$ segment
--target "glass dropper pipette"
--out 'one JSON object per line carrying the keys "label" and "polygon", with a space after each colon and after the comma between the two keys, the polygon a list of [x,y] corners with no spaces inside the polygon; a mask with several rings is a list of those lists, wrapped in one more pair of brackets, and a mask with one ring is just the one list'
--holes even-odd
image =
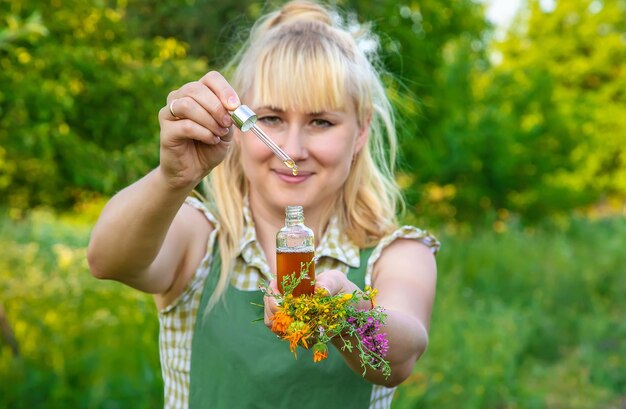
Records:
{"label": "glass dropper pipette", "polygon": [[290,168],[294,176],[298,174],[298,168],[294,161],[277,145],[256,125],[257,117],[255,113],[246,105],[241,105],[236,109],[230,112],[231,116],[236,126],[244,132],[249,130],[253,132],[286,166]]}

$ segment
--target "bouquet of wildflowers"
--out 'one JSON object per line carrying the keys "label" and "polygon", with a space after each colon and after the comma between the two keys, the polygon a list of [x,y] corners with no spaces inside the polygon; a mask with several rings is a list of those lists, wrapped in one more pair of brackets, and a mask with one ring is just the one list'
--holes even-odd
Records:
{"label": "bouquet of wildflowers", "polygon": [[[272,292],[266,285],[262,285],[262,290],[277,301],[278,309],[272,320],[272,331],[282,339],[289,342],[289,347],[297,360],[297,347],[301,346],[307,349],[313,346],[313,362],[320,362],[328,357],[328,342],[335,337],[340,337],[343,342],[342,350],[352,351],[355,347],[359,352],[364,375],[368,367],[382,372],[385,377],[389,377],[391,370],[389,364],[385,359],[388,348],[386,334],[379,331],[384,322],[386,315],[380,306],[375,306],[375,296],[377,291],[367,286],[364,292],[356,292],[330,296],[324,289],[318,289],[312,294],[307,294],[294,297],[292,293],[301,280],[307,279],[308,266],[303,266],[303,270],[298,278],[295,274],[283,278],[283,294]],[[373,308],[369,310],[359,309],[357,306],[360,300],[370,300]]]}

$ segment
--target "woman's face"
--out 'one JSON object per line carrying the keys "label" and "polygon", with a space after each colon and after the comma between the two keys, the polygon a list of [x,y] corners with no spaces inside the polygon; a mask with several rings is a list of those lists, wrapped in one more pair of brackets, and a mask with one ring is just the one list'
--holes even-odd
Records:
{"label": "woman's face", "polygon": [[316,113],[295,111],[291,109],[285,111],[265,106],[251,107],[258,116],[257,124],[281,149],[295,161],[298,167],[298,174],[294,176],[291,170],[284,164],[251,132],[244,133],[238,132],[236,138],[241,150],[241,157],[244,173],[249,182],[251,203],[262,206],[267,210],[283,215],[285,206],[294,205],[302,205],[306,212],[319,212],[329,206],[340,191],[349,174],[354,155],[363,147],[367,140],[367,127],[360,127],[357,120],[354,104],[350,101],[344,109]]}

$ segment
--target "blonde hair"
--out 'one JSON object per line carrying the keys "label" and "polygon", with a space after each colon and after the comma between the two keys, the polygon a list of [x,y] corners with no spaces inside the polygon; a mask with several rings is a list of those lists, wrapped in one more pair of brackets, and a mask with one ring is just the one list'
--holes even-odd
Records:
{"label": "blonde hair", "polygon": [[[306,112],[321,112],[346,106],[346,95],[354,101],[359,126],[369,126],[368,143],[356,156],[344,187],[323,219],[320,227],[324,228],[331,216],[336,216],[340,227],[356,245],[362,248],[373,245],[397,227],[396,213],[402,203],[400,190],[393,176],[397,142],[392,108],[376,66],[375,53],[376,39],[350,21],[351,30],[344,27],[338,13],[313,2],[297,0],[287,3],[280,9],[263,17],[253,26],[248,41],[224,70],[243,101],[254,106],[270,106],[281,109],[296,108]],[[239,251],[239,242],[243,229],[243,206],[248,187],[240,162],[240,151],[235,144],[222,164],[214,169],[205,181],[209,207],[213,210],[220,224],[218,243],[222,263],[219,281],[208,307],[213,306],[228,285],[231,271]]]}

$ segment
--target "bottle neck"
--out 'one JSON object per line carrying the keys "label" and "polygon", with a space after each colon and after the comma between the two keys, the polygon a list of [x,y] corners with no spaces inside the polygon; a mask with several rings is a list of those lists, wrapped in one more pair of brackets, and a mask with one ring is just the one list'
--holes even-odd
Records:
{"label": "bottle neck", "polygon": [[290,226],[303,225],[304,221],[303,208],[300,206],[289,206],[286,208],[285,219],[285,225]]}
{"label": "bottle neck", "polygon": [[285,225],[291,227],[289,226],[303,225],[304,223],[303,217],[299,219],[286,219],[285,221]]}

